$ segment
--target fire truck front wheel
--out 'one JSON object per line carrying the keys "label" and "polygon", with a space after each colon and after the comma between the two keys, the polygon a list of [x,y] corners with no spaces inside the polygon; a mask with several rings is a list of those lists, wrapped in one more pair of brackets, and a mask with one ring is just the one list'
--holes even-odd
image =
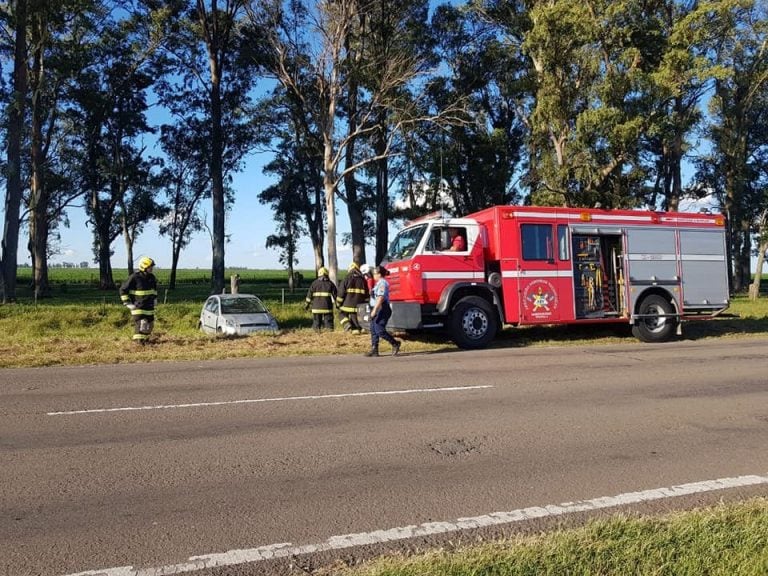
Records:
{"label": "fire truck front wheel", "polygon": [[485,348],[494,338],[498,329],[498,320],[490,304],[481,297],[473,296],[467,296],[458,301],[452,310],[450,318],[450,327],[452,339],[461,349],[476,349]]}
{"label": "fire truck front wheel", "polygon": [[632,332],[634,336],[643,342],[651,343],[668,341],[672,338],[676,331],[678,321],[674,316],[674,308],[668,300],[658,294],[652,294],[645,297],[641,303],[638,311],[641,316],[632,327]]}

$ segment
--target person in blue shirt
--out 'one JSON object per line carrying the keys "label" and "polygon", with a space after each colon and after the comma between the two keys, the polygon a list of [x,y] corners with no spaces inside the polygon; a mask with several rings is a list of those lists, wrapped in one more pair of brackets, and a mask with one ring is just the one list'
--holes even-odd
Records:
{"label": "person in blue shirt", "polygon": [[401,342],[386,331],[386,325],[392,313],[391,307],[389,301],[389,285],[385,278],[388,272],[383,266],[380,265],[373,268],[374,287],[371,293],[371,299],[370,303],[371,307],[370,318],[371,340],[371,349],[364,355],[368,357],[379,356],[379,343],[380,339],[387,341],[392,347],[392,355],[395,356],[399,353]]}

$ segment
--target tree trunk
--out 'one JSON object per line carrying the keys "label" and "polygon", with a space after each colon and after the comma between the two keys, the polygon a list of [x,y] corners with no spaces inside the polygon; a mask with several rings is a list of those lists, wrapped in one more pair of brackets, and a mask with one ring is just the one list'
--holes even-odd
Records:
{"label": "tree trunk", "polygon": [[[364,219],[358,196],[356,177],[355,171],[349,170],[355,163],[358,126],[358,84],[355,80],[351,80],[347,92],[348,135],[349,139],[345,151],[345,162],[344,185],[348,216],[350,221],[352,248],[352,261],[361,264],[365,262],[365,242]],[[360,57],[358,53],[354,60],[358,61]]]}
{"label": "tree trunk", "polygon": [[[348,216],[350,221],[352,246],[352,261],[361,264],[365,262],[365,241],[364,218],[357,192],[357,186],[354,172],[347,172],[344,177],[345,183],[345,192]],[[354,147],[351,143],[347,149],[347,157],[346,162],[348,166],[354,163]]]}
{"label": "tree trunk", "polygon": [[755,274],[749,289],[749,296],[751,300],[757,300],[760,296],[760,291],[762,276],[762,272],[765,259],[768,252],[768,210],[764,210],[761,215],[758,222],[758,239],[759,237],[758,252]]}
{"label": "tree trunk", "polygon": [[13,99],[8,112],[8,135],[6,192],[4,218],[4,229],[0,251],[0,289],[3,303],[15,301],[17,280],[19,228],[20,209],[23,189],[21,177],[21,148],[27,89],[27,47],[26,43],[27,21],[27,0],[16,0],[15,23],[13,90]]}
{"label": "tree trunk", "polygon": [[[375,264],[380,264],[385,257],[388,247],[389,199],[388,162],[386,158],[383,158],[376,163],[376,222],[375,227],[376,231]],[[374,145],[376,154],[381,155],[385,153],[387,138],[385,120],[379,121],[380,133]]]}
{"label": "tree trunk", "polygon": [[50,200],[44,177],[43,123],[45,102],[43,96],[45,87],[44,48],[45,22],[42,15],[38,15],[34,20],[32,28],[33,57],[31,81],[32,93],[31,158],[30,212],[29,216],[30,230],[30,245],[33,261],[33,274],[35,299],[49,295],[47,261],[48,235],[49,234],[47,214]]}
{"label": "tree trunk", "polygon": [[126,207],[123,198],[124,192],[121,191],[121,227],[126,251],[127,269],[129,275],[134,273],[133,263],[134,259],[133,248],[135,237],[128,224],[126,213]]}
{"label": "tree trunk", "polygon": [[108,230],[99,230],[97,235],[99,272],[99,290],[114,290],[116,287],[113,277],[113,272],[111,266],[111,244]]}
{"label": "tree trunk", "polygon": [[181,247],[181,243],[174,242],[172,249],[172,262],[170,274],[169,284],[168,288],[173,291],[176,287],[176,283],[178,262],[180,257]]}
{"label": "tree trunk", "polygon": [[224,287],[225,261],[225,209],[224,186],[222,166],[223,149],[221,99],[220,88],[220,80],[217,67],[214,75],[214,65],[212,60],[213,87],[211,96],[212,148],[211,166],[213,230],[212,283],[212,293],[220,293]]}
{"label": "tree trunk", "polygon": [[[30,250],[32,254],[33,266],[33,275],[34,295],[35,299],[44,298],[50,296],[50,291],[48,277],[47,254],[48,244],[48,224],[46,212],[38,208],[30,210]],[[39,198],[43,195],[37,195],[38,201],[44,203],[48,203],[46,198]],[[32,190],[36,189],[35,178],[33,175],[33,179]]]}
{"label": "tree trunk", "polygon": [[766,252],[768,251],[768,240],[760,242],[755,274],[749,289],[749,296],[751,300],[755,300],[759,299],[764,261]]}
{"label": "tree trunk", "polygon": [[[335,186],[332,167],[327,161],[324,176],[324,186],[327,221],[327,252],[328,256],[327,263],[330,279],[337,285],[338,273],[338,265],[336,239],[337,233],[336,224],[335,201]],[[328,151],[326,155],[328,162],[330,159],[330,153]]]}

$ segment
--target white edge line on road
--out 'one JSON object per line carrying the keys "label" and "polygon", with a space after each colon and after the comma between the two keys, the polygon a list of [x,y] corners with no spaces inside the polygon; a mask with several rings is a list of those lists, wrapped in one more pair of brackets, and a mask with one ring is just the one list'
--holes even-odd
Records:
{"label": "white edge line on road", "polygon": [[460,518],[452,522],[434,522],[362,533],[333,536],[323,543],[295,546],[289,542],[259,547],[191,557],[185,563],[149,568],[136,568],[129,566],[87,571],[66,576],[165,576],[216,567],[222,567],[281,558],[395,541],[430,535],[443,534],[467,529],[480,528],[541,518],[561,516],[572,513],[589,511],[701,493],[764,484],[768,484],[768,476],[748,475],[739,477],[725,478],[654,489],[555,505],[538,506],[468,518]]}
{"label": "white edge line on road", "polygon": [[480,385],[476,386],[465,386],[434,388],[408,389],[384,391],[374,391],[354,393],[347,393],[271,398],[249,399],[227,401],[209,402],[146,406],[122,407],[48,412],[47,416],[73,415],[118,412],[177,409],[200,407],[206,407],[230,405],[275,402],[299,401],[346,398],[372,396],[400,395],[407,394],[445,392],[466,391],[493,388],[493,385]]}

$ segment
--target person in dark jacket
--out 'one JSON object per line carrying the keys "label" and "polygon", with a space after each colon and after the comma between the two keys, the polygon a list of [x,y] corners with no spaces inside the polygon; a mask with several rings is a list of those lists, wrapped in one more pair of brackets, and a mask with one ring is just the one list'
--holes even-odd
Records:
{"label": "person in dark jacket", "polygon": [[119,292],[122,303],[130,310],[134,325],[133,341],[139,344],[146,344],[153,330],[155,315],[155,305],[157,297],[157,282],[153,272],[155,264],[154,260],[146,256],[141,258],[139,262],[138,271],[130,275],[120,287]]}
{"label": "person in dark jacket", "polygon": [[340,311],[340,324],[345,332],[349,331],[356,334],[360,334],[362,330],[357,313],[357,308],[359,304],[363,304],[367,302],[369,297],[368,285],[357,264],[353,261],[348,268],[348,273],[344,280],[340,283],[336,300],[337,305]]}
{"label": "person in dark jacket", "polygon": [[333,309],[337,294],[337,289],[334,283],[330,279],[328,275],[328,270],[324,267],[318,268],[318,277],[312,282],[307,293],[305,309],[311,310],[313,317],[313,329],[317,332],[324,328],[332,331],[334,327],[333,318]]}

